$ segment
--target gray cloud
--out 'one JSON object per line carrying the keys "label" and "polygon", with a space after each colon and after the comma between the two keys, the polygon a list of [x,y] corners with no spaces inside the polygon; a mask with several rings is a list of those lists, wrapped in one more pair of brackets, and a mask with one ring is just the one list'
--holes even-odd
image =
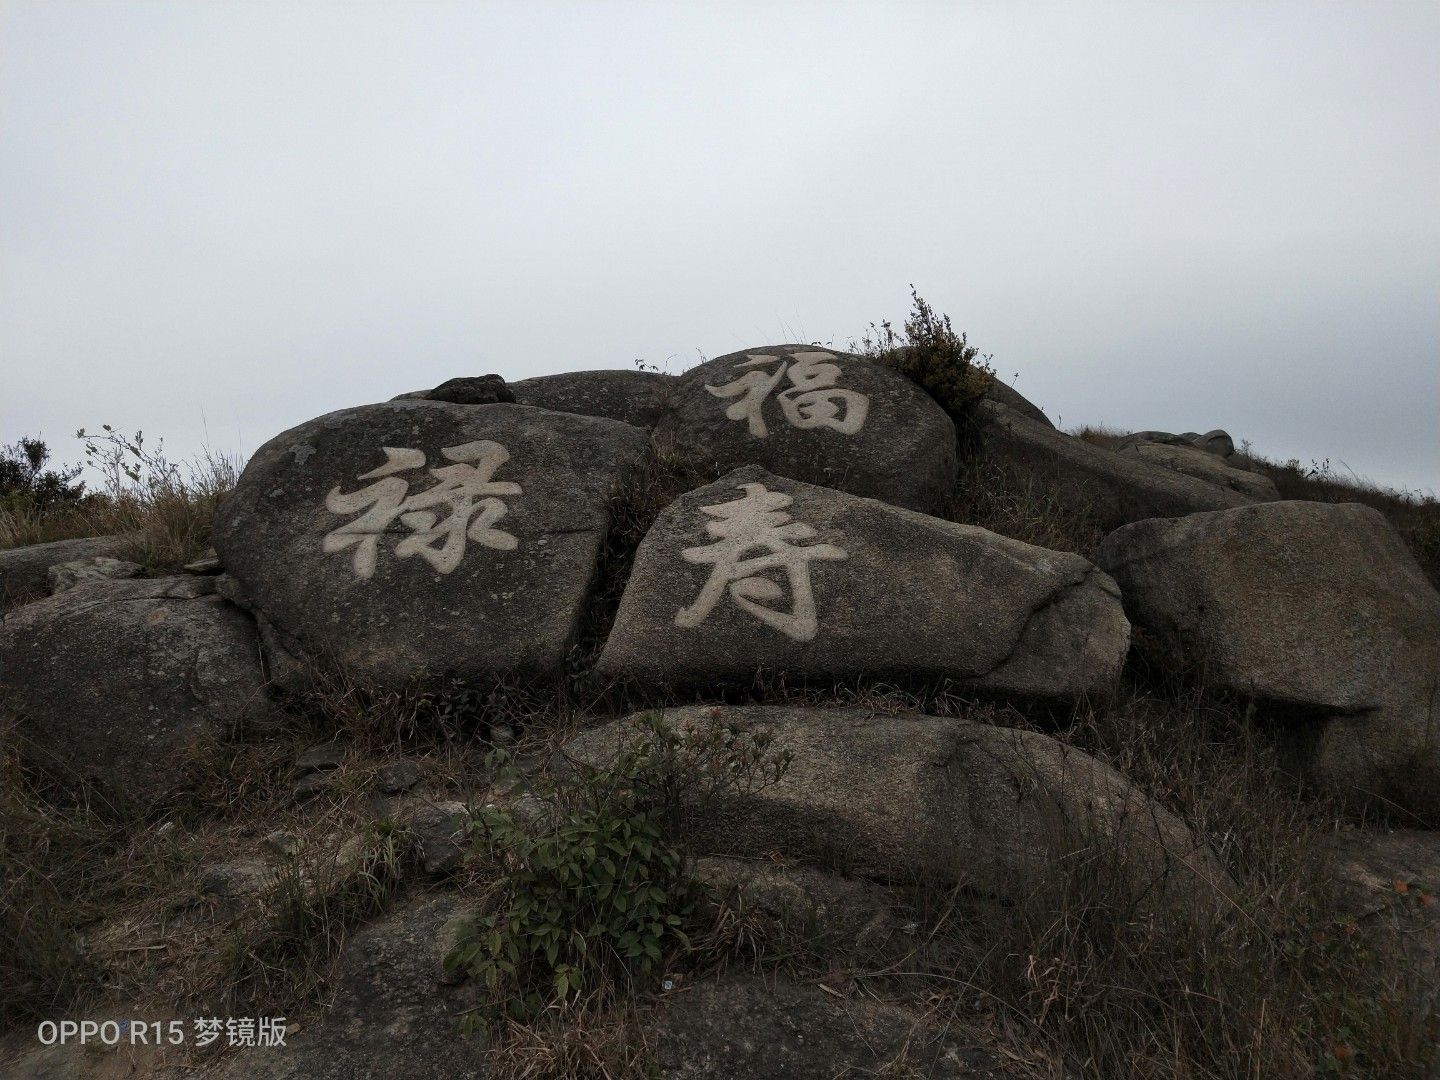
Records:
{"label": "gray cloud", "polygon": [[846,341],[874,317],[903,315],[911,281],[1061,422],[1178,429],[1224,426],[1274,457],[1328,458],[1387,484],[1440,487],[1440,159],[1440,9],[1432,4],[1115,5],[865,4],[244,5],[11,3],[0,8],[0,437],[43,431],[63,456],[79,457],[70,432],[102,423],[167,435],[170,448],[246,450],[310,415],[485,370],[512,377],[673,357],[672,367],[741,347],[795,338]]}

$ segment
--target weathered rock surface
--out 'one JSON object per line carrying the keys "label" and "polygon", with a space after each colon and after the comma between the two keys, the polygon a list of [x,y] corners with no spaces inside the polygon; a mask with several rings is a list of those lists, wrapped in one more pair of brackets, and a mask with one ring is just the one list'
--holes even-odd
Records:
{"label": "weathered rock surface", "polygon": [[[1194,886],[1223,879],[1224,873],[1181,823],[1105,764],[1043,735],[970,721],[909,714],[878,715],[867,710],[697,706],[666,711],[666,718],[683,730],[733,722],[772,737],[771,753],[791,753],[789,769],[776,784],[723,799],[694,824],[697,851],[759,859],[778,854],[877,881],[931,881],[961,885],[1001,899],[1017,897],[1053,873],[1061,860],[1101,854],[1128,880],[1145,889]],[[590,767],[602,765],[641,730],[633,717],[584,732],[565,746],[564,758]]]}
{"label": "weathered rock surface", "polygon": [[62,592],[81,584],[95,581],[132,579],[141,576],[145,571],[138,563],[101,556],[95,556],[50,566],[47,572],[48,583],[52,594]]}
{"label": "weathered rock surface", "polygon": [[271,440],[255,454],[216,519],[215,548],[255,609],[303,651],[379,682],[399,682],[419,674],[550,673],[560,666],[578,625],[609,519],[613,494],[646,450],[646,433],[615,421],[507,404],[465,406],[431,401],[400,401],[340,411],[309,421]]}
{"label": "weathered rock surface", "polygon": [[1440,1007],[1440,833],[1417,830],[1372,831],[1355,830],[1337,835],[1331,846],[1335,881],[1339,887],[1341,909],[1353,917],[1358,932],[1386,966],[1411,978],[1409,990],[1433,1009]]}
{"label": "weathered rock surface", "polygon": [[656,448],[701,468],[723,471],[754,463],[775,474],[863,495],[927,513],[941,508],[954,482],[956,467],[954,424],[927,393],[898,372],[853,355],[804,345],[783,345],[751,349],[714,359],[678,377],[667,412],[655,427]]}
{"label": "weathered rock surface", "polygon": [[1067,505],[1093,516],[1105,528],[1138,520],[1216,510],[1253,502],[1251,497],[1134,457],[1096,446],[1032,420],[994,401],[981,401],[975,412],[987,456],[1046,486]]}
{"label": "weathered rock surface", "polygon": [[1301,754],[1312,776],[1326,787],[1352,797],[1398,804],[1421,812],[1440,812],[1440,599],[1383,515],[1361,505],[1286,501],[1176,519],[1141,521],[1111,533],[1100,548],[1099,561],[1119,581],[1131,620],[1149,630],[1171,661],[1194,669],[1210,688],[1244,694],[1297,715]]}
{"label": "weathered rock surface", "polygon": [[1013,387],[997,378],[993,378],[990,386],[985,393],[984,397],[1048,427],[1054,428],[1054,424],[1041,409]]}
{"label": "weathered rock surface", "polygon": [[820,948],[841,948],[851,964],[873,957],[897,958],[914,945],[914,940],[900,928],[906,919],[890,889],[870,881],[843,877],[801,864],[709,856],[697,859],[692,871],[695,878],[709,886],[718,902],[745,913],[762,915],[775,928],[775,932]]}
{"label": "weathered rock surface", "polygon": [[672,1080],[729,1077],[763,1080],[824,1080],[850,1076],[916,1076],[992,1080],[1025,1075],[983,1043],[929,1026],[922,1016],[870,998],[839,999],[815,987],[745,975],[709,980],[668,997],[659,1033],[658,1060],[661,1075]]}
{"label": "weathered rock surface", "polygon": [[428,875],[443,876],[458,867],[470,845],[466,828],[472,817],[465,803],[449,800],[440,802],[420,802],[402,812],[397,818],[415,837],[419,850],[422,870]]}
{"label": "weathered rock surface", "polygon": [[446,923],[462,911],[456,899],[420,897],[398,908],[356,934],[346,946],[340,960],[336,994],[332,1006],[321,1021],[287,1037],[285,1048],[264,1047],[243,1051],[221,1073],[228,1080],[449,1080],[486,1077],[485,1040],[459,1035],[457,1024],[470,1002],[463,987],[450,987],[442,980],[442,948]]}
{"label": "weathered rock surface", "polygon": [[1135,442],[1121,445],[1116,452],[1129,455],[1243,494],[1257,501],[1278,501],[1280,496],[1274,482],[1264,475],[1227,464],[1232,459],[1209,453],[1194,446],[1170,445],[1146,442]]}
{"label": "weathered rock surface", "polygon": [[476,405],[500,403],[515,403],[516,397],[504,379],[498,374],[452,378],[429,390],[417,391],[399,395],[394,400],[427,400],[466,405]]}
{"label": "weathered rock surface", "polygon": [[761,668],[814,677],[878,674],[949,678],[983,688],[1041,696],[1066,696],[1105,689],[1118,679],[1128,644],[1128,627],[1114,583],[1081,556],[1038,548],[974,527],[930,517],[748,467],[681,497],[663,511],[642,543],[599,667],[603,672],[656,682],[690,684],[722,679],[751,680]]}
{"label": "weathered rock surface", "polygon": [[0,551],[0,609],[43,596],[49,593],[48,571],[53,566],[78,560],[99,557],[114,558],[128,551],[132,542],[129,537],[116,535],[57,541]]}
{"label": "weathered rock surface", "polygon": [[1121,440],[1120,447],[1141,443],[1176,446],[1192,448],[1220,458],[1238,468],[1244,468],[1243,460],[1236,455],[1233,438],[1224,429],[1215,429],[1203,434],[1188,432],[1177,434],[1155,430],[1148,430],[1131,433]]}
{"label": "weathered rock surface", "polygon": [[23,730],[45,761],[58,768],[100,781],[117,802],[142,807],[183,782],[187,755],[208,743],[233,722],[263,723],[271,718],[253,623],[246,615],[214,594],[210,578],[179,577],[92,583],[16,609],[0,625],[0,682],[6,707],[22,717]]}
{"label": "weathered rock surface", "polygon": [[589,371],[570,372],[532,378],[513,383],[511,388],[518,403],[558,411],[605,417],[648,429],[654,426],[666,409],[678,378],[667,374],[636,370],[605,369]]}

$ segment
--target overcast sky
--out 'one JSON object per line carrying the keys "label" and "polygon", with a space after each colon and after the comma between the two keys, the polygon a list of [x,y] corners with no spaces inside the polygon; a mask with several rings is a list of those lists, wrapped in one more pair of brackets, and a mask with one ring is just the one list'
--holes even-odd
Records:
{"label": "overcast sky", "polygon": [[865,3],[81,3],[0,1],[0,442],[42,433],[62,458],[80,459],[76,427],[143,429],[183,455],[203,445],[247,455],[278,431],[320,413],[491,370],[510,378],[647,361],[679,371],[699,358],[772,342],[851,339],[872,319],[904,317],[911,281],[1060,424],[1230,431],[1270,456],[1326,459],[1387,484],[1440,490],[1440,3],[1161,4]]}

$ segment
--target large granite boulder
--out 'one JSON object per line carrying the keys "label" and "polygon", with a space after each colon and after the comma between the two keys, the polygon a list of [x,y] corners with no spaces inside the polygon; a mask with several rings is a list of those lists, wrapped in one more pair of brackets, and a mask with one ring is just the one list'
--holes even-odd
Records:
{"label": "large granite boulder", "polygon": [[[698,706],[667,710],[663,717],[682,731],[704,732],[707,725],[728,725],[769,736],[771,754],[790,754],[790,766],[778,782],[717,799],[692,824],[694,846],[712,854],[764,859],[776,855],[810,861],[843,874],[886,882],[922,881],[961,886],[1001,899],[1016,899],[1056,873],[1065,860],[1094,860],[1146,894],[1203,888],[1225,880],[1224,872],[1184,825],[1104,763],[1042,734],[971,721],[910,714],[882,715],[863,709]],[[584,731],[565,746],[562,759],[586,767],[601,767],[646,730],[639,717]]]}
{"label": "large granite boulder", "polygon": [[1081,556],[1039,548],[979,528],[925,516],[874,500],[775,476],[753,465],[680,497],[661,513],[642,543],[599,665],[605,673],[670,684],[707,684],[715,680],[751,681],[762,668],[806,677],[847,678],[862,674],[950,679],[977,688],[1039,696],[1068,696],[1106,689],[1118,680],[1128,645],[1128,626],[1114,582]]}
{"label": "large granite boulder", "polygon": [[604,369],[600,370],[570,372],[532,378],[510,384],[517,403],[553,410],[605,417],[647,429],[652,428],[663,414],[678,378],[667,374],[638,370]]}
{"label": "large granite boulder", "polygon": [[1192,445],[1169,445],[1155,442],[1125,441],[1117,449],[1118,453],[1134,457],[1245,495],[1257,501],[1279,501],[1280,495],[1273,481],[1262,474],[1229,465],[1231,459],[1207,452]]}
{"label": "large granite boulder", "polygon": [[754,463],[776,474],[863,495],[924,512],[934,512],[944,505],[956,473],[954,423],[926,392],[897,371],[853,355],[803,344],[749,349],[714,359],[683,374],[675,385],[667,412],[655,427],[656,449],[718,473]]}
{"label": "large granite boulder", "polygon": [[730,975],[700,983],[665,999],[657,1034],[658,1075],[668,1080],[708,1080],[725,1077],[752,1080],[833,1080],[838,1077],[927,1077],[939,1080],[1006,1080],[1031,1074],[990,1045],[928,1022],[924,1015],[862,995],[845,998],[817,987],[750,975]]}
{"label": "large granite boulder", "polygon": [[140,809],[184,784],[188,765],[234,723],[263,724],[272,719],[253,621],[214,593],[212,579],[189,577],[93,582],[11,611],[0,624],[0,688],[4,708],[20,716],[23,732],[42,763],[60,773],[99,782],[111,800],[127,808]]}
{"label": "large granite boulder", "polygon": [[1102,527],[1113,528],[1132,521],[1223,509],[1255,501],[1251,496],[1216,485],[1133,456],[1120,454],[1051,428],[994,401],[981,400],[975,414],[985,454],[998,463],[1032,477],[1065,505],[1093,517]]}
{"label": "large granite boulder", "polygon": [[612,497],[647,449],[646,433],[619,422],[510,404],[463,405],[426,401],[398,401],[330,413],[285,432],[259,448],[216,518],[215,549],[255,609],[298,649],[376,682],[395,683],[420,674],[551,673],[558,669],[576,632],[609,521]]}
{"label": "large granite boulder", "polygon": [[463,914],[463,907],[455,897],[421,897],[409,901],[358,932],[346,945],[339,961],[334,999],[322,1020],[285,1037],[286,1046],[249,1048],[232,1058],[220,1075],[228,1080],[474,1080],[490,1075],[485,1039],[461,1035],[458,1024],[473,1001],[466,988],[449,985],[441,965],[449,940],[446,925]]}
{"label": "large granite boulder", "polygon": [[1119,582],[1130,619],[1147,630],[1172,663],[1193,669],[1207,687],[1247,695],[1284,713],[1310,774],[1326,787],[1351,797],[1431,813],[1440,811],[1440,599],[1397,533],[1379,512],[1361,505],[1286,501],[1174,519],[1143,520],[1116,531],[1105,539],[1097,559]]}
{"label": "large granite boulder", "polygon": [[51,567],[80,560],[98,558],[117,558],[133,548],[133,538],[121,535],[64,540],[0,551],[0,610],[47,595],[50,590],[49,571]]}

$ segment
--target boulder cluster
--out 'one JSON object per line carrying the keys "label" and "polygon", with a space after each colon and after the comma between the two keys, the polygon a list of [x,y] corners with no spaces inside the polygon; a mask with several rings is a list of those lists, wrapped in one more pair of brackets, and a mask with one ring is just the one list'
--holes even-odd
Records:
{"label": "boulder cluster", "polygon": [[1278,501],[1272,482],[1250,468],[1226,433],[1136,432],[1111,450],[1060,432],[1014,390],[999,383],[977,409],[986,454],[1041,475],[1115,529],[1092,562],[1075,553],[1044,549],[943,517],[957,469],[953,419],[911,381],[874,361],[809,345],[757,348],[707,361],[679,378],[646,371],[587,371],[506,383],[497,376],[458,379],[387,402],[328,413],[274,437],[253,456],[215,523],[216,574],[137,580],[106,538],[20,549],[0,556],[0,587],[13,594],[56,593],[13,610],[0,634],[0,666],[11,710],[29,719],[57,758],[147,800],[184,773],[166,763],[185,746],[270,709],[265,689],[311,661],[335,662],[371,683],[398,684],[424,675],[557,677],[566,668],[601,580],[601,558],[617,499],[653,453],[716,479],[676,498],[657,516],[640,546],[596,667],[602,675],[668,688],[752,682],[763,671],[800,679],[921,678],[989,694],[1060,700],[1104,693],[1120,679],[1134,627],[1207,685],[1282,712],[1309,778],[1346,798],[1429,814],[1440,810],[1440,751],[1434,725],[1440,684],[1440,600],[1386,520],[1363,506]]}
{"label": "boulder cluster", "polygon": [[[945,517],[958,472],[955,421],[920,388],[882,363],[816,346],[779,345],[724,355],[677,377],[642,371],[584,371],[510,383],[488,375],[326,414],[277,435],[254,454],[214,523],[215,560],[176,577],[140,577],[105,537],[0,553],[0,592],[19,598],[0,628],[0,676],[6,703],[50,768],[80,772],[128,803],[148,805],[184,783],[187,762],[239,724],[261,729],[277,717],[275,686],[302,680],[309,664],[336,664],[372,685],[399,686],[424,677],[556,679],[571,675],[598,596],[620,596],[592,661],[594,676],[670,692],[757,685],[757,674],[826,682],[866,678],[934,682],[984,698],[1067,703],[1112,692],[1138,639],[1210,693],[1240,696],[1277,720],[1308,783],[1360,806],[1440,814],[1440,598],[1385,518],[1362,505],[1285,501],[1223,433],[1136,432],[1111,450],[1062,432],[1013,389],[998,383],[974,411],[981,451],[1008,468],[1040,477],[1110,531],[1094,559],[1023,542]],[[737,857],[831,858],[840,849],[851,877],[887,881],[923,874],[1003,898],[1035,879],[1069,836],[1122,836],[1134,876],[1161,887],[1215,888],[1226,873],[1177,820],[1111,768],[1044,735],[946,718],[761,704],[728,710],[793,756],[784,780],[706,821],[709,851]],[[606,577],[605,547],[624,494],[657,459],[705,478],[661,509],[639,544],[622,590]],[[619,719],[573,739],[572,757],[600,762],[626,737]],[[723,707],[698,705],[672,711],[681,727]]]}

